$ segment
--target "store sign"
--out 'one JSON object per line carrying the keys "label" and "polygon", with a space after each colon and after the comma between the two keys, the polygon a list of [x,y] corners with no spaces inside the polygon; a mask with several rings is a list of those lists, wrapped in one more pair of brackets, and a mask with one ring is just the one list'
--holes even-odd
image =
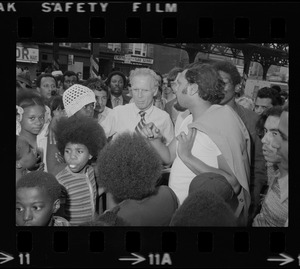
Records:
{"label": "store sign", "polygon": [[124,63],[130,64],[131,62],[131,54],[125,54],[124,59]]}
{"label": "store sign", "polygon": [[153,64],[153,59],[147,58],[138,57],[134,56],[130,56],[130,59],[126,54],[126,58],[125,59],[125,55],[115,55],[114,58],[114,60],[123,61],[125,63],[131,63],[129,62],[133,63],[146,64]]}
{"label": "store sign", "polygon": [[16,49],[16,61],[22,62],[37,63],[39,60],[39,49],[35,48],[28,48],[20,46],[17,46]]}

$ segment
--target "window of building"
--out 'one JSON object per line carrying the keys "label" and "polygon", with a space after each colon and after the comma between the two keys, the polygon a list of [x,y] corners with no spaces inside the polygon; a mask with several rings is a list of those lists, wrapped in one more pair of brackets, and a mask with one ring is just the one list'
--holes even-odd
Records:
{"label": "window of building", "polygon": [[143,57],[147,56],[147,44],[143,43],[133,43],[133,55],[141,56],[145,56]]}
{"label": "window of building", "polygon": [[110,50],[117,52],[121,52],[121,43],[107,43],[108,45],[108,49],[112,49]]}
{"label": "window of building", "polygon": [[48,59],[48,55],[44,54],[42,54],[42,60],[47,60]]}
{"label": "window of building", "polygon": [[129,43],[128,45],[128,49],[127,53],[129,54],[133,54],[133,44],[135,43]]}

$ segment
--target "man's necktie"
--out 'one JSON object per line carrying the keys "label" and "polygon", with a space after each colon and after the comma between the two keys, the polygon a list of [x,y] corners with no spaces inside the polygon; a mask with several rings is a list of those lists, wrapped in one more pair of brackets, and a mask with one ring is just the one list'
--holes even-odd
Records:
{"label": "man's necktie", "polygon": [[145,116],[146,112],[142,111],[139,112],[139,113],[141,117],[141,119],[135,128],[135,131],[140,134],[141,134],[141,131],[143,127],[144,127],[146,123],[145,120]]}
{"label": "man's necktie", "polygon": [[120,100],[117,96],[114,100],[115,104],[115,107],[119,105],[120,104]]}

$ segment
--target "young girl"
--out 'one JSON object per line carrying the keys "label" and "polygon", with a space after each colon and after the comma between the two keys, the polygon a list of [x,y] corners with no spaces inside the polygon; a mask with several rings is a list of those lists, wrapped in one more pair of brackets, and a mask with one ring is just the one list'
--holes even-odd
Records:
{"label": "young girl", "polygon": [[96,211],[96,199],[98,195],[93,166],[90,165],[93,157],[96,157],[98,153],[104,146],[106,142],[106,137],[102,127],[98,124],[96,119],[87,117],[83,118],[79,117],[72,117],[68,118],[61,118],[57,123],[55,134],[58,149],[64,158],[66,163],[58,163],[55,159],[53,160],[56,164],[58,173],[54,173],[59,183],[64,186],[67,193],[63,212],[67,220],[73,225],[78,225],[83,222],[87,222],[92,220]]}
{"label": "young girl", "polygon": [[37,155],[38,158],[43,155],[43,148],[38,144],[37,137],[44,125],[45,121],[45,114],[46,110],[43,102],[41,97],[37,94],[33,92],[25,92],[18,95],[17,100],[17,120],[19,123],[20,130],[19,131],[19,136],[26,140],[32,149]]}
{"label": "young girl", "polygon": [[36,153],[27,141],[24,138],[20,138],[17,134],[16,136],[16,181],[17,181],[24,175],[31,171],[29,170],[34,170],[37,164],[37,158]]}

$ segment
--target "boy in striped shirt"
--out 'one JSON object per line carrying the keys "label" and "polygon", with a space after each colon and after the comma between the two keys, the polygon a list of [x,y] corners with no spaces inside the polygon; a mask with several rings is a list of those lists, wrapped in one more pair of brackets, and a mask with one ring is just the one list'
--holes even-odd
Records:
{"label": "boy in striped shirt", "polygon": [[56,176],[56,178],[60,184],[64,186],[66,193],[64,209],[64,216],[71,224],[75,226],[81,223],[91,221],[95,215],[96,209],[96,200],[99,194],[96,184],[94,170],[91,164],[92,159],[97,156],[98,152],[103,148],[106,142],[106,137],[102,128],[95,119],[87,117],[71,117],[69,118],[62,118],[57,124],[55,132],[57,143],[57,148],[64,158],[66,165]]}

